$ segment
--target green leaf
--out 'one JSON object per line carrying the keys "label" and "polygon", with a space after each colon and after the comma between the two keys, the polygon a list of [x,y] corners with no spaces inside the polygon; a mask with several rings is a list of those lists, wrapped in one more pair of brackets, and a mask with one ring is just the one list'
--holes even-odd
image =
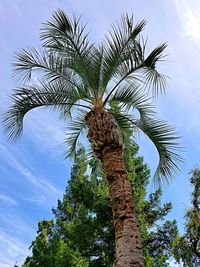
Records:
{"label": "green leaf", "polygon": [[178,165],[182,160],[181,156],[176,152],[180,150],[180,145],[177,141],[178,138],[173,128],[164,121],[157,120],[150,118],[143,118],[140,120],[132,123],[139,128],[154,144],[158,152],[159,156],[159,162],[158,166],[154,175],[154,180],[155,184],[161,186],[163,182],[169,182],[174,173],[176,173],[179,169]]}
{"label": "green leaf", "polygon": [[69,125],[67,128],[68,132],[69,131],[66,135],[66,140],[65,142],[67,146],[67,150],[68,150],[65,154],[65,156],[66,158],[73,157],[71,158],[76,157],[76,154],[78,142],[80,136],[86,126],[85,120],[86,112],[83,110],[79,110],[79,112],[78,114]]}
{"label": "green leaf", "polygon": [[163,53],[167,46],[166,44],[161,44],[154,49],[144,61],[143,64],[144,69],[141,70],[144,72],[145,84],[146,87],[153,85],[153,92],[156,97],[160,92],[162,93],[160,94],[165,93],[166,81],[166,76],[160,73],[156,70],[156,64],[164,58],[165,56]]}
{"label": "green leaf", "polygon": [[128,85],[124,86],[118,88],[114,95],[110,97],[109,101],[110,103],[114,101],[115,102],[119,103],[120,108],[126,108],[127,112],[132,108],[132,109],[136,109],[140,114],[140,116],[148,116],[154,114],[155,112],[153,111],[154,107],[150,102],[150,98],[146,97],[143,91],[139,88],[133,84]]}
{"label": "green leaf", "polygon": [[131,64],[137,65],[138,59],[140,55],[138,52],[138,47],[137,38],[144,28],[146,24],[145,20],[143,20],[134,26],[133,23],[133,16],[129,17],[126,13],[126,15],[122,16],[120,23],[117,23],[115,27],[113,24],[109,37],[107,37],[106,41],[103,46],[105,51],[103,64],[102,69],[103,67],[103,84],[105,89],[110,80],[118,73],[118,69],[122,66],[126,66],[131,60]]}
{"label": "green leaf", "polygon": [[93,44],[88,41],[88,33],[85,32],[85,25],[81,24],[80,18],[75,18],[71,19],[61,10],[57,10],[59,11],[54,12],[52,19],[44,24],[44,27],[42,28],[41,39],[43,41],[43,45],[47,50],[54,51],[58,57],[64,58],[67,62],[65,66],[75,72],[91,89],[95,95],[93,80],[97,76],[90,72],[96,66],[93,63],[93,57],[97,54]]}
{"label": "green leaf", "polygon": [[30,87],[23,87],[15,90],[11,98],[12,104],[8,110],[3,117],[3,124],[5,131],[7,134],[9,139],[14,140],[21,135],[23,128],[23,120],[26,113],[35,108],[42,107],[54,108],[61,113],[61,117],[66,118],[69,113],[72,106],[81,106],[90,109],[89,106],[86,106],[76,103],[81,97],[73,99],[72,96],[74,96],[77,91],[73,87],[67,88],[64,86],[66,85],[58,81],[53,83],[41,83],[40,86],[34,87],[28,86]]}
{"label": "green leaf", "polygon": [[39,53],[38,51],[33,48],[27,49],[22,49],[15,54],[15,59],[13,64],[14,66],[14,77],[18,82],[22,82],[26,83],[32,79],[33,72],[36,72],[41,79],[45,81],[54,81],[59,79],[66,83],[66,87],[67,86],[71,85],[78,86],[82,84],[82,80],[78,77],[67,67],[67,61],[63,58],[51,51],[44,50]]}

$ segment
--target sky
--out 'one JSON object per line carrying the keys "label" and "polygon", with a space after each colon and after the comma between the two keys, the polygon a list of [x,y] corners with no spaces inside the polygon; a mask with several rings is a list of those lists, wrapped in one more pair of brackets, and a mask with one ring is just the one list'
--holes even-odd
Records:
{"label": "sky", "polygon": [[[31,47],[40,48],[39,33],[42,23],[50,19],[52,12],[59,8],[63,9],[69,16],[76,15],[82,15],[83,20],[87,22],[87,28],[91,31],[90,35],[92,40],[101,41],[111,25],[125,13],[133,14],[136,22],[144,18],[148,22],[144,35],[148,37],[148,48],[152,49],[159,44],[164,42],[168,44],[166,61],[161,65],[161,70],[169,77],[166,90],[166,96],[160,98],[156,101],[158,117],[169,121],[176,129],[181,138],[181,144],[184,148],[183,156],[184,162],[181,167],[181,172],[176,175],[170,185],[164,187],[163,202],[172,201],[173,209],[168,218],[177,220],[181,233],[184,229],[184,213],[190,206],[191,189],[189,182],[189,172],[192,168],[197,167],[200,161],[200,125],[199,121],[200,109],[200,16],[200,2],[196,0],[170,0],[166,1],[154,0],[109,0],[62,0],[34,0],[0,0],[0,31],[1,35],[0,42],[0,113],[4,114],[10,102],[9,97],[11,91],[18,86],[12,78],[12,64],[14,52],[21,48]],[[66,131],[66,126],[53,113],[42,110],[35,110],[25,117],[23,136],[15,143],[8,143],[0,126],[0,211],[1,215],[0,224],[0,267],[9,267],[14,265],[15,261],[21,264],[29,253],[28,248],[36,234],[38,220],[52,218],[51,209],[56,206],[57,199],[62,198],[70,172],[71,162],[64,160],[65,145],[63,145]],[[157,163],[157,156],[154,147],[146,139],[139,137],[140,153],[151,169],[152,177]],[[148,191],[153,192],[153,184],[151,184]],[[171,263],[172,267],[177,265]]]}

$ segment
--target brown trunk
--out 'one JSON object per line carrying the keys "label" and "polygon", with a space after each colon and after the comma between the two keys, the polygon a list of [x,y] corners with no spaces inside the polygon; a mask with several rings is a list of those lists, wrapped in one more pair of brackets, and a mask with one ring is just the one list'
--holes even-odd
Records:
{"label": "brown trunk", "polygon": [[112,208],[115,231],[116,253],[116,257],[113,267],[144,267],[141,243],[139,229],[134,210],[130,183],[129,182],[123,158],[123,144],[122,139],[118,130],[117,125],[111,114],[102,110],[93,110],[86,115],[86,122],[89,129],[88,137],[92,145],[93,150],[97,158],[101,160],[104,168],[109,188],[109,194]]}

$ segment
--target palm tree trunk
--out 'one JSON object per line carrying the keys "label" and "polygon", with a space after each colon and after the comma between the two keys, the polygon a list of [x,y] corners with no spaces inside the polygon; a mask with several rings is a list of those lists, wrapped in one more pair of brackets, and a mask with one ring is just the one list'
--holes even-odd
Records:
{"label": "palm tree trunk", "polygon": [[93,110],[86,115],[86,123],[89,129],[88,134],[89,141],[91,142],[93,150],[97,158],[101,160],[104,168],[109,188],[109,195],[113,213],[113,218],[115,230],[116,258],[113,267],[144,267],[141,242],[138,224],[134,211],[133,204],[132,192],[123,158],[123,142],[115,122],[111,114],[103,110]]}

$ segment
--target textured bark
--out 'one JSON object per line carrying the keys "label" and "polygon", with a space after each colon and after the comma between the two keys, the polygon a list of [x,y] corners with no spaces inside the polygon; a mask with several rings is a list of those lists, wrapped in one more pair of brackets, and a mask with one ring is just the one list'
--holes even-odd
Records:
{"label": "textured bark", "polygon": [[104,153],[111,148],[122,148],[123,144],[123,141],[119,133],[117,125],[113,118],[111,114],[100,109],[101,110],[93,110],[86,115],[86,123],[89,129],[88,132],[88,138],[92,145],[92,148],[95,155],[98,159],[102,160],[103,153]]}
{"label": "textured bark", "polygon": [[134,211],[131,188],[123,158],[123,142],[116,123],[111,114],[102,110],[93,110],[86,115],[86,123],[89,129],[88,134],[89,141],[91,142],[93,150],[97,158],[101,160],[104,168],[109,188],[109,193],[113,214],[113,218],[115,230],[116,253],[116,257],[113,267],[144,267],[141,242],[138,224]]}

